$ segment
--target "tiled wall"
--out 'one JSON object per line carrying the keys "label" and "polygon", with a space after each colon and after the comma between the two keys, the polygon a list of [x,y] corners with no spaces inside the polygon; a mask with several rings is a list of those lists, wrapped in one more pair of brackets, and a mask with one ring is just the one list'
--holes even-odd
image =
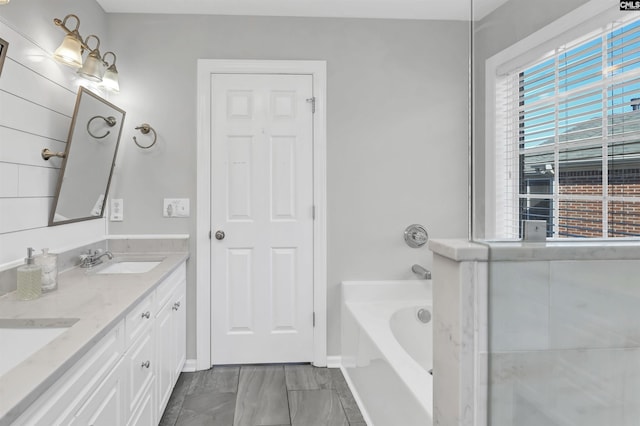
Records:
{"label": "tiled wall", "polygon": [[640,319],[638,307],[640,303],[640,260],[566,260],[568,261],[494,262],[490,263],[489,308],[490,372],[490,424],[495,426],[564,425],[637,425],[640,418]]}
{"label": "tiled wall", "polygon": [[[59,250],[104,238],[105,222],[99,219],[70,225],[47,228],[49,214],[56,186],[61,160],[57,158],[45,162],[39,154],[44,147],[56,151],[64,151],[74,108],[78,83],[73,71],[52,61],[50,53],[33,40],[34,34],[26,34],[0,19],[0,38],[10,43],[0,78],[0,266],[14,263],[25,256],[27,245],[38,249],[49,246],[52,250]],[[39,28],[28,28],[35,33]],[[64,34],[60,31],[60,41]]]}

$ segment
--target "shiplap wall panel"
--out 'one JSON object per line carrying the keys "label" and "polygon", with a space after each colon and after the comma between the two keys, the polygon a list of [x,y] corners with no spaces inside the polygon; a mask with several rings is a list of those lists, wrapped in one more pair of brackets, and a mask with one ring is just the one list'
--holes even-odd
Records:
{"label": "shiplap wall panel", "polygon": [[62,141],[67,139],[71,121],[71,117],[62,114],[51,110],[43,106],[8,93],[0,91],[0,126],[8,127],[25,132],[34,134]]}
{"label": "shiplap wall panel", "polygon": [[37,249],[47,247],[53,250],[64,250],[100,240],[105,236],[106,220],[100,219],[52,227],[47,226],[62,159],[56,158],[44,161],[40,154],[43,148],[64,152],[80,80],[73,69],[58,64],[51,59],[51,53],[44,50],[33,40],[33,34],[19,32],[0,20],[0,35],[10,43],[0,81],[0,269],[14,265],[23,259],[26,247],[32,246]]}
{"label": "shiplap wall panel", "polygon": [[11,59],[5,61],[0,80],[0,90],[30,101],[53,111],[56,111],[68,117],[72,116],[74,108],[76,96],[75,92],[56,83],[48,79]]}
{"label": "shiplap wall panel", "polygon": [[26,166],[20,165],[18,168],[18,197],[54,197],[56,185],[58,178],[59,170],[49,168]]}
{"label": "shiplap wall panel", "polygon": [[0,199],[0,234],[20,230],[46,227],[48,223],[48,213],[52,202],[52,198],[41,198],[6,198]]}
{"label": "shiplap wall panel", "polygon": [[48,148],[55,152],[64,152],[66,148],[66,141],[59,141],[13,129],[0,126],[0,162],[20,164],[56,168],[60,168],[63,160],[59,158],[52,158],[47,161],[43,161],[41,154],[42,148]]}
{"label": "shiplap wall panel", "polygon": [[18,165],[14,164],[0,162],[0,198],[9,197],[18,197],[18,181],[14,179],[18,172]]}
{"label": "shiplap wall panel", "polygon": [[2,32],[2,38],[11,43],[7,52],[7,60],[12,60],[32,70],[45,78],[65,87],[73,92],[77,92],[78,78],[73,70],[63,65],[59,64],[52,59],[52,52],[45,51],[28,37],[22,34],[3,22],[0,22],[0,29]]}

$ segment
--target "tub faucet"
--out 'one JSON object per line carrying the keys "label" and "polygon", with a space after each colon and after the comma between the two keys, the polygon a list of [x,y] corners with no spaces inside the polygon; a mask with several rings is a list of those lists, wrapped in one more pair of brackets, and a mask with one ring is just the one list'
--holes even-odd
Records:
{"label": "tub faucet", "polygon": [[110,259],[113,259],[113,254],[109,251],[104,252],[100,249],[96,249],[93,253],[89,249],[87,254],[80,255],[80,262],[81,260],[80,267],[83,268],[90,268],[97,265],[103,263],[102,257],[106,256]]}
{"label": "tub faucet", "polygon": [[412,267],[412,271],[424,279],[429,280],[431,279],[431,271],[428,270],[421,266],[415,263]]}

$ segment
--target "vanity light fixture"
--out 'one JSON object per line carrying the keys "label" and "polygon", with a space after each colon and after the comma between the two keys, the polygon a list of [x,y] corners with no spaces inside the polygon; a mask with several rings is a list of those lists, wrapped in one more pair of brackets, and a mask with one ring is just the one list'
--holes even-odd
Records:
{"label": "vanity light fixture", "polygon": [[[69,14],[62,20],[55,18],[53,23],[62,29],[66,34],[62,43],[55,51],[53,56],[55,60],[64,64],[78,69],[78,74],[84,78],[96,82],[102,82],[102,86],[115,92],[119,91],[117,70],[115,66],[116,55],[112,52],[106,52],[105,57],[110,53],[113,57],[113,64],[107,63],[101,55],[99,50],[100,44],[100,39],[95,35],[91,34],[84,41],[78,30],[80,23],[79,18],[73,14]],[[67,21],[70,17],[76,20],[76,26],[72,30],[67,27]],[[89,40],[95,39],[96,43],[95,48],[89,47]],[[85,50],[89,52],[87,58],[83,61],[82,56]],[[107,81],[103,82],[106,76]]]}
{"label": "vanity light fixture", "polygon": [[5,5],[9,3],[11,1],[9,0],[0,0],[0,5]]}

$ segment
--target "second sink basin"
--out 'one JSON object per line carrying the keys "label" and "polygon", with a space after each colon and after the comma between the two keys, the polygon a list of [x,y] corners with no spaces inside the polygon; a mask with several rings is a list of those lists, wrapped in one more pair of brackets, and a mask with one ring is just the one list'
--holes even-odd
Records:
{"label": "second sink basin", "polygon": [[161,263],[161,261],[152,261],[146,260],[142,261],[124,260],[111,263],[97,271],[96,274],[124,274],[145,273],[151,270]]}
{"label": "second sink basin", "polygon": [[63,333],[79,320],[76,318],[56,318],[50,319],[46,318],[44,319],[0,319],[0,376],[7,372],[50,342]]}

